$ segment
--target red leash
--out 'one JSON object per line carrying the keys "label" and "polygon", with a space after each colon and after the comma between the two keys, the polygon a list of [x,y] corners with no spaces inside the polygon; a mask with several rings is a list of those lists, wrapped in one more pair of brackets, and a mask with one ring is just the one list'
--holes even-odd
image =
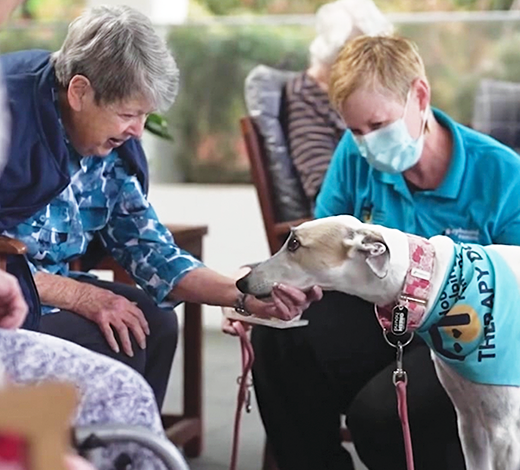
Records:
{"label": "red leash", "polygon": [[240,428],[241,414],[244,407],[248,413],[251,411],[251,392],[252,382],[249,376],[254,360],[254,351],[247,333],[244,328],[241,322],[235,320],[232,324],[240,339],[242,358],[242,374],[238,379],[239,389],[237,399],[237,406],[235,414],[232,449],[231,457],[230,470],[236,470],[238,461],[238,452]]}

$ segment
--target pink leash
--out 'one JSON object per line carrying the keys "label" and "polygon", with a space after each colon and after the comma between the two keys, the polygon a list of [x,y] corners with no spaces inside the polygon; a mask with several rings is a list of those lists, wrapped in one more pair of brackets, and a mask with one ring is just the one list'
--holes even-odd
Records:
{"label": "pink leash", "polygon": [[407,470],[414,470],[414,464],[413,453],[407,406],[407,375],[403,368],[403,348],[413,340],[413,333],[404,343],[398,340],[395,344],[387,337],[389,331],[399,337],[409,331],[417,328],[426,313],[427,304],[431,289],[431,279],[435,263],[435,250],[431,242],[423,238],[412,235],[407,235],[410,261],[401,293],[393,304],[384,306],[375,306],[376,317],[383,329],[384,337],[388,344],[396,349],[396,363],[397,367],[393,374],[393,382],[396,388],[398,413],[401,422],[404,441]]}
{"label": "pink leash", "polygon": [[[239,388],[237,398],[237,405],[235,415],[230,470],[237,470],[241,415],[244,407],[248,413],[251,411],[251,391],[252,383],[249,378],[250,373],[254,362],[254,351],[247,333],[244,328],[241,322],[235,321],[232,325],[240,338],[242,362],[242,374],[238,378]],[[413,450],[409,423],[407,401],[407,375],[403,368],[403,348],[413,339],[413,334],[404,344],[399,341],[395,344],[391,343],[385,333],[384,337],[390,345],[396,348],[396,361],[397,367],[393,374],[393,382],[396,388],[398,414],[401,422],[404,441],[407,470],[414,470],[414,465]]]}
{"label": "pink leash", "polygon": [[249,377],[254,360],[254,351],[247,333],[244,328],[241,322],[235,321],[232,325],[240,339],[242,358],[242,373],[238,380],[239,387],[237,399],[237,405],[235,415],[230,470],[236,470],[238,461],[238,452],[240,429],[241,414],[244,407],[248,413],[251,411],[251,391],[252,383]]}
{"label": "pink leash", "polygon": [[393,382],[396,388],[398,413],[401,423],[404,441],[407,470],[414,470],[414,465],[413,450],[409,423],[407,401],[407,375],[405,370],[403,370],[403,348],[413,339],[413,333],[409,340],[404,344],[399,341],[395,345],[389,341],[386,334],[384,336],[389,344],[396,348],[396,363],[397,367],[393,374]]}
{"label": "pink leash", "polygon": [[395,384],[398,404],[398,413],[401,421],[404,440],[405,452],[407,466],[407,470],[414,470],[413,448],[412,447],[411,435],[408,418],[408,416],[406,386],[406,381],[400,381]]}

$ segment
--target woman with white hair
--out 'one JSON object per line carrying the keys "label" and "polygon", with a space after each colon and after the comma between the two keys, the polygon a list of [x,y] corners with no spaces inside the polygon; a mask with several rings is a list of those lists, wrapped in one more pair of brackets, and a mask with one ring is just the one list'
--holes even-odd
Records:
{"label": "woman with white hair", "polygon": [[320,6],[316,14],[316,36],[309,47],[310,63],[309,68],[287,83],[285,89],[285,106],[283,110],[290,154],[301,181],[305,193],[313,207],[334,150],[345,130],[343,120],[330,104],[328,96],[328,84],[331,67],[343,45],[348,41],[360,35],[374,35],[392,32],[393,27],[379,10],[372,0],[339,0]]}
{"label": "woman with white hair", "polygon": [[[146,197],[148,182],[147,162],[140,141],[147,115],[156,109],[166,109],[173,103],[178,87],[178,71],[173,57],[147,17],[126,6],[91,8],[71,24],[61,50],[53,54],[43,51],[20,51],[0,57],[12,112],[11,146],[5,171],[0,180],[0,232],[19,239],[27,245],[27,257],[42,304],[32,303],[26,325],[77,344],[130,365],[141,374],[152,387],[159,409],[163,401],[177,340],[177,321],[174,312],[157,306],[166,300],[176,303],[184,300],[234,307],[239,311],[266,317],[293,318],[322,294],[318,289],[307,293],[280,285],[269,303],[241,295],[232,279],[214,272],[176,245],[169,231],[161,224]],[[96,279],[84,273],[70,273],[68,265],[70,261],[89,252],[93,265],[96,257],[91,241],[114,256],[142,289]]]}

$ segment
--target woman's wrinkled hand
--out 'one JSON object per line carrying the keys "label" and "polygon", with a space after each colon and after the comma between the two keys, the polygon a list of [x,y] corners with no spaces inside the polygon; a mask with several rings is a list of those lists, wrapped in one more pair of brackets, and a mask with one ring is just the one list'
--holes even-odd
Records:
{"label": "woman's wrinkled hand", "polygon": [[[252,314],[260,318],[269,319],[275,318],[287,321],[300,317],[312,302],[320,300],[323,295],[321,288],[316,286],[307,291],[303,291],[294,287],[281,284],[274,284],[271,296],[268,301],[260,301],[250,295],[246,296],[245,303],[246,310]],[[226,312],[234,310],[228,307],[224,307],[221,325],[221,329],[224,333],[236,336],[233,324],[234,320],[227,319]],[[243,267],[232,277],[237,280],[248,274],[247,273],[252,269],[248,267]],[[251,329],[251,325],[244,320],[243,325],[246,330]]]}
{"label": "woman's wrinkled hand", "polygon": [[74,311],[79,314],[98,324],[109,345],[115,352],[119,352],[119,345],[114,334],[117,333],[123,351],[132,358],[134,354],[130,337],[133,336],[143,350],[146,346],[146,336],[150,334],[149,326],[142,311],[132,302],[123,297],[105,289],[90,285],[86,283],[81,283]]}
{"label": "woman's wrinkled hand", "polygon": [[266,302],[258,300],[252,296],[248,296],[246,302],[246,307],[248,311],[257,316],[263,318],[278,318],[282,320],[288,321],[301,316],[304,311],[309,307],[312,302],[320,300],[323,295],[322,289],[316,286],[306,291],[293,287],[282,284],[275,284],[273,287],[270,300]]}

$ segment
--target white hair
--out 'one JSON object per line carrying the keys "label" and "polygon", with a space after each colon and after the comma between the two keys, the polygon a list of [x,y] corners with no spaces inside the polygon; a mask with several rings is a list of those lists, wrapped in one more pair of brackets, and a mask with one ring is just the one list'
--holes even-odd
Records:
{"label": "white hair", "polygon": [[360,35],[368,35],[372,36],[392,33],[394,28],[377,7],[372,0],[339,0],[325,4],[318,9],[316,15],[316,29],[317,35],[309,47],[311,64],[331,65],[334,61],[343,46],[348,40]]}
{"label": "white hair", "polygon": [[74,75],[82,75],[90,80],[97,102],[111,103],[134,98],[146,98],[155,109],[165,110],[170,107],[175,99],[178,89],[179,72],[176,64],[164,41],[157,35],[149,18],[128,6],[99,6],[87,10],[70,24],[67,35],[60,50],[54,53],[52,58],[58,83],[67,88]]}

